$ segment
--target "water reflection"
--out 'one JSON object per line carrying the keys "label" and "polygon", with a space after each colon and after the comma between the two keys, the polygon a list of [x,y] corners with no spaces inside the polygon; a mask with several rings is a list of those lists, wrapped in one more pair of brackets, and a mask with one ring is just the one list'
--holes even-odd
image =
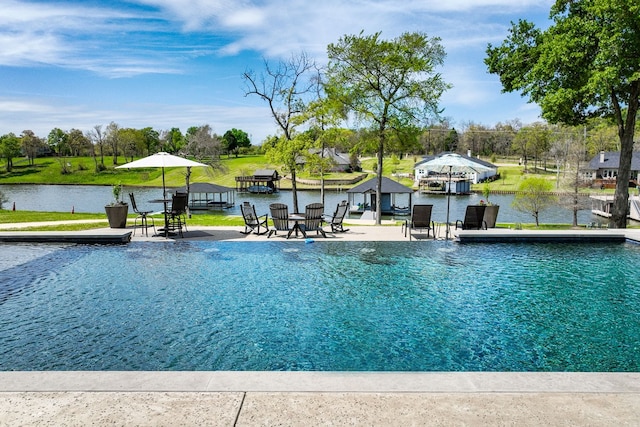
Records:
{"label": "water reflection", "polygon": [[[16,210],[70,212],[103,213],[105,204],[109,203],[113,198],[110,186],[92,186],[80,185],[76,186],[56,185],[0,185],[0,189],[9,201],[3,207],[10,210],[15,202]],[[269,204],[279,202],[293,206],[292,192],[284,190],[273,195],[240,193],[236,193],[236,207],[226,210],[229,214],[240,215],[239,204],[243,201],[248,201],[255,205],[259,215],[269,212]],[[501,206],[497,222],[514,222],[532,223],[535,219],[529,214],[516,211],[510,206],[514,195],[491,195],[491,201]],[[160,211],[162,206],[149,201],[161,197],[162,190],[158,188],[125,187],[123,194],[128,202],[128,192],[134,192],[140,209]],[[417,192],[412,195],[414,203],[434,204],[432,219],[439,222],[444,222],[446,218],[446,196],[421,194]],[[450,219],[452,223],[464,217],[465,208],[469,204],[476,204],[482,199],[481,195],[474,194],[466,196],[451,196]],[[558,205],[554,205],[540,214],[540,221],[544,223],[572,223],[572,212]],[[327,212],[332,211],[341,200],[349,200],[346,191],[325,191],[325,204]],[[306,204],[320,201],[320,191],[298,191],[299,207],[303,208]],[[588,210],[579,212],[579,223],[583,224],[597,220]],[[362,201],[362,195],[357,195],[355,202]]]}

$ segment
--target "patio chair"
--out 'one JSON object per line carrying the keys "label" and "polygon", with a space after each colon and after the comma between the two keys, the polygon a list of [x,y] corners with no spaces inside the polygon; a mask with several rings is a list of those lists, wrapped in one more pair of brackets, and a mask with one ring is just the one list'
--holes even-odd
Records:
{"label": "patio chair", "polygon": [[172,202],[170,210],[167,212],[168,218],[168,232],[174,232],[177,230],[180,236],[183,237],[183,229],[188,232],[186,225],[186,215],[187,201],[188,197],[187,193],[175,193],[172,197]]}
{"label": "patio chair", "polygon": [[[245,225],[245,230],[241,233],[245,234],[249,234],[253,232],[259,235],[267,233],[269,231],[268,222],[268,214],[258,216],[255,209],[255,205],[252,205],[248,202],[243,202],[241,206],[241,210],[243,217]],[[265,231],[261,231],[262,228]]]}
{"label": "patio chair", "polygon": [[[133,211],[137,215],[134,221],[134,228],[133,235],[135,235],[136,229],[138,226],[138,220],[140,220],[140,224],[139,227],[143,228],[147,237],[148,237],[148,228],[153,227],[155,235],[155,228],[154,219],[148,215],[154,211],[142,211],[138,209],[135,198],[134,193],[129,193],[129,196]],[[149,218],[151,221],[151,225],[149,225]]]}
{"label": "patio chair", "polygon": [[341,232],[345,232],[349,230],[343,228],[343,221],[345,216],[349,208],[349,204],[346,200],[342,200],[337,206],[335,212],[331,215],[323,215],[323,220],[331,226],[332,233]]}
{"label": "patio chair", "polygon": [[487,225],[483,218],[486,207],[485,205],[468,205],[466,209],[465,216],[464,220],[457,220],[455,226],[455,230],[459,227],[464,230],[469,230],[474,229],[476,230],[487,229]]}
{"label": "patio chair", "polygon": [[435,238],[434,222],[431,220],[433,204],[417,204],[412,207],[411,217],[403,222],[401,229],[405,236],[409,235],[410,241],[412,237],[411,231],[414,230],[422,231],[426,229],[428,238],[432,230]]}
{"label": "patio chair", "polygon": [[323,204],[319,203],[313,203],[305,206],[305,215],[304,222],[300,226],[304,234],[315,230],[317,235],[321,235],[326,238],[326,234],[322,227],[323,223],[323,212],[324,208]]}
{"label": "patio chair", "polygon": [[288,205],[281,203],[274,203],[269,206],[271,218],[273,223],[273,228],[269,229],[268,239],[273,234],[277,234],[277,231],[282,231],[288,233],[290,230],[289,226],[289,222]]}

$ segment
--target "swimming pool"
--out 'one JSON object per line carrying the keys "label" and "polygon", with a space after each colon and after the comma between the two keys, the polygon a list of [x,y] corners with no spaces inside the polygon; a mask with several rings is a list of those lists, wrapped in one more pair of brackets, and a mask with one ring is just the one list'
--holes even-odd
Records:
{"label": "swimming pool", "polygon": [[0,370],[220,370],[431,371],[640,371],[640,287],[635,270],[640,254],[640,245],[477,244],[463,245],[443,241],[411,242],[188,242],[164,243],[135,242],[125,246],[52,245],[3,245],[0,249]]}

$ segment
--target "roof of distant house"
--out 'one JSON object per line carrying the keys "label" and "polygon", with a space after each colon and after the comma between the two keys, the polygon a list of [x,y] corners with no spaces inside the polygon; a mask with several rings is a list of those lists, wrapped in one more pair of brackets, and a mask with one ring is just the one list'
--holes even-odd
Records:
{"label": "roof of distant house", "polygon": [[[338,152],[335,148],[325,147],[324,149],[314,148],[309,150],[310,153],[319,155],[323,153],[323,157],[327,158],[331,158],[336,165],[349,166],[351,163],[348,154]],[[305,159],[301,156],[299,163],[304,163]]]}
{"label": "roof of distant house", "polygon": [[[610,169],[618,169],[620,162],[620,152],[600,152],[594,156],[585,168],[585,169],[589,170]],[[631,166],[631,170],[635,171],[640,170],[640,152],[635,151],[637,152],[633,152]],[[603,161],[600,160],[604,157]]]}

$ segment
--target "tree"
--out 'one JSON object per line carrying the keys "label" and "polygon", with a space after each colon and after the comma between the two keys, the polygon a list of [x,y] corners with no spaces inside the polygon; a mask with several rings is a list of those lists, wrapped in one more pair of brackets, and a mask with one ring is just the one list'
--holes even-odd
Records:
{"label": "tree", "polygon": [[119,150],[121,144],[120,137],[120,126],[116,123],[112,121],[107,127],[105,134],[106,134],[105,138],[112,150],[112,154],[113,164],[116,165],[118,164],[118,160]]}
{"label": "tree", "polygon": [[319,69],[316,76],[313,80],[313,89],[315,93],[315,100],[310,103],[305,114],[310,127],[309,136],[314,149],[307,153],[305,167],[310,167],[320,175],[320,202],[325,205],[325,173],[333,168],[335,163],[331,157],[325,157],[328,152],[327,147],[337,150],[337,145],[346,140],[344,130],[337,127],[347,118],[343,104],[336,104],[335,100],[326,96],[324,77]]}
{"label": "tree", "polygon": [[89,139],[85,136],[81,130],[77,129],[71,129],[67,135],[68,146],[72,156],[80,156],[85,154],[88,150],[91,143]]}
{"label": "tree", "polygon": [[459,141],[459,135],[455,128],[452,128],[448,133],[444,140],[445,146],[445,151],[454,152],[457,150]]}
{"label": "tree", "polygon": [[6,171],[11,172],[13,168],[13,158],[20,156],[20,139],[16,135],[12,133],[8,133],[0,137],[0,156],[6,158]]}
{"label": "tree", "polygon": [[587,134],[587,143],[586,150],[589,157],[591,157],[597,154],[601,151],[619,151],[619,140],[616,136],[617,130],[615,125],[610,120],[598,119],[593,119],[588,122],[589,130]]}
{"label": "tree", "polygon": [[556,188],[559,188],[560,184],[560,174],[561,170],[566,169],[565,167],[567,162],[568,152],[568,142],[560,139],[557,139],[551,146],[549,153],[554,158],[556,170]]}
{"label": "tree", "polygon": [[33,166],[34,164],[34,160],[44,145],[42,139],[36,136],[33,131],[29,130],[23,130],[21,137],[21,145],[23,153],[27,156],[30,165]]}
{"label": "tree", "polygon": [[520,152],[523,158],[525,172],[527,171],[528,165],[529,155],[533,155],[534,159],[534,172],[536,171],[539,155],[549,149],[549,131],[544,123],[535,123],[531,126],[521,128],[513,139],[514,149]]}
{"label": "tree", "polygon": [[421,139],[425,154],[431,153],[436,154],[444,151],[448,151],[448,139],[452,128],[450,123],[445,121],[441,123],[429,125],[423,133]]}
{"label": "tree", "polygon": [[163,132],[160,138],[160,142],[162,147],[162,150],[169,153],[177,153],[184,147],[185,143],[185,139],[179,128],[172,128],[171,130]]}
{"label": "tree", "polygon": [[570,171],[563,180],[563,184],[572,189],[572,193],[569,197],[563,198],[560,202],[561,205],[572,211],[572,227],[578,227],[578,214],[580,210],[590,209],[591,204],[588,195],[580,192],[580,189],[588,185],[581,175],[581,167],[584,157],[584,146],[577,133],[577,129],[573,128],[574,132],[567,132],[566,137],[565,147],[566,168]]}
{"label": "tree", "polygon": [[[96,171],[105,170],[104,159],[104,147],[106,143],[106,138],[102,130],[102,125],[95,125],[92,130],[88,132],[88,136],[94,145],[97,145],[99,150],[100,156],[100,161],[99,165],[96,161]],[[95,155],[95,150],[93,152]]]}
{"label": "tree", "polygon": [[248,148],[251,146],[251,142],[247,133],[243,131],[238,129],[233,128],[224,133],[222,138],[222,142],[225,150],[229,157],[233,152],[237,158],[239,152],[241,148]]}
{"label": "tree", "polygon": [[480,155],[487,156],[493,154],[493,148],[492,139],[494,136],[494,132],[490,131],[490,129],[485,126],[470,122],[465,130],[463,137],[463,142],[467,150],[470,151],[472,156]]}
{"label": "tree", "polygon": [[541,177],[531,177],[523,180],[518,187],[516,194],[512,203],[512,207],[517,210],[523,212],[530,213],[535,219],[536,226],[539,226],[539,213],[552,205],[556,202],[557,197],[550,193],[554,185],[548,180]]}
{"label": "tree", "polygon": [[127,156],[132,162],[136,155],[142,155],[146,147],[145,135],[141,130],[130,128],[122,128],[118,130],[119,143],[126,161]]}
{"label": "tree", "polygon": [[143,139],[145,147],[147,151],[147,155],[151,155],[156,150],[159,145],[160,137],[159,132],[154,129],[150,127],[146,127],[141,130],[143,135]]}
{"label": "tree", "polygon": [[[297,194],[296,172],[298,167],[295,160],[299,156],[303,155],[305,148],[304,139],[296,139],[296,128],[304,122],[307,105],[313,93],[316,65],[304,52],[286,61],[279,61],[275,67],[265,60],[265,71],[259,75],[251,71],[247,71],[242,75],[246,85],[245,96],[256,95],[266,102],[277,125],[282,132],[282,136],[271,150],[271,159],[281,159],[291,176],[292,186],[293,206],[294,212],[299,212]],[[273,153],[273,150],[281,150],[281,154]]]}
{"label": "tree", "polygon": [[187,130],[186,137],[187,144],[186,142],[185,148],[186,154],[193,156],[200,161],[205,160],[215,160],[219,158],[221,147],[221,140],[211,129],[210,125],[206,124],[198,127],[192,127]]}
{"label": "tree", "polygon": [[337,100],[355,114],[357,118],[375,128],[378,142],[377,153],[376,223],[381,224],[381,191],[383,158],[385,153],[385,144],[391,132],[396,132],[408,125],[426,125],[428,118],[439,115],[438,102],[443,92],[449,87],[435,69],[444,62],[445,52],[438,37],[429,38],[423,33],[403,33],[394,40],[382,40],[379,33],[368,36],[362,35],[345,35],[337,43],[328,45],[328,56],[329,60],[325,90],[328,96]]}
{"label": "tree", "polygon": [[518,91],[540,105],[543,118],[552,123],[562,123],[570,125],[583,124],[589,117],[610,117],[615,120],[620,144],[620,160],[611,222],[614,227],[625,228],[628,205],[628,192],[635,127],[640,101],[640,6],[636,0],[557,0],[550,10],[554,25],[543,31],[531,23],[523,20],[512,24],[508,38],[499,46],[488,45],[486,63],[490,72],[499,75],[505,92]]}
{"label": "tree", "polygon": [[51,151],[59,156],[62,155],[66,155],[68,150],[67,138],[67,134],[59,128],[54,128],[49,132],[47,139],[47,143]]}

